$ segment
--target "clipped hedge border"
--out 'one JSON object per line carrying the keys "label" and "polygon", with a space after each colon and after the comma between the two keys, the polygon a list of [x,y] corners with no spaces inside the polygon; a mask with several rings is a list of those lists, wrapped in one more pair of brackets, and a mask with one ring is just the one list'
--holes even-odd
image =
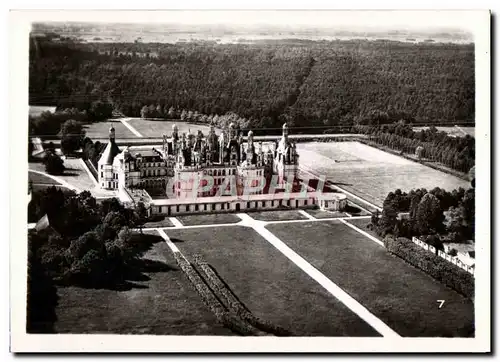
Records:
{"label": "clipped hedge border", "polygon": [[197,267],[205,274],[207,280],[210,284],[210,287],[218,292],[218,293],[227,304],[228,309],[232,311],[242,319],[246,321],[256,328],[262,331],[278,336],[292,336],[292,333],[281,327],[277,326],[270,322],[257,317],[246,309],[242,304],[226,286],[212,268],[211,266],[197,258],[195,262]]}
{"label": "clipped hedge border", "polygon": [[226,327],[239,334],[245,336],[261,336],[266,334],[241,320],[233,313],[228,313],[224,307],[200,276],[188,261],[184,258],[180,252],[174,252],[174,257],[181,270],[186,274],[188,278],[202,298],[204,302],[215,315],[218,321],[222,323]]}
{"label": "clipped hedge border", "polygon": [[475,286],[474,277],[469,273],[457,266],[443,259],[431,252],[425,250],[416,245],[409,239],[401,237],[395,239],[391,236],[384,238],[384,245],[389,252],[403,259],[412,265],[420,269],[444,284],[470,299],[474,299],[474,290]]}

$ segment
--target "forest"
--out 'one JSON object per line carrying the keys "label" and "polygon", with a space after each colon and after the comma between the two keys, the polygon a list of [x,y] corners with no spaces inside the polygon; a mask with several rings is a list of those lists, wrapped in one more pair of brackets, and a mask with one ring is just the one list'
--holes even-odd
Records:
{"label": "forest", "polygon": [[248,121],[250,128],[277,127],[286,120],[294,127],[335,127],[366,123],[373,113],[384,113],[390,116],[383,122],[390,123],[403,119],[410,122],[441,124],[445,123],[474,122],[475,115],[474,92],[474,45],[437,44],[412,44],[390,41],[305,41],[247,44],[184,43],[180,44],[148,43],[80,43],[69,40],[56,41],[37,37],[30,41],[29,101],[31,105],[55,105],[60,109],[86,110],[89,115],[93,103],[100,101],[108,103],[127,116],[139,117],[144,106],[162,110],[165,115],[171,108],[180,114],[182,110],[208,115],[219,115],[234,113]]}

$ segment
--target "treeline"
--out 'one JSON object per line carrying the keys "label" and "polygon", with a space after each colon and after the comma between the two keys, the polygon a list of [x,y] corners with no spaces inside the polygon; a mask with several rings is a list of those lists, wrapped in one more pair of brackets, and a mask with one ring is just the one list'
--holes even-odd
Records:
{"label": "treeline", "polygon": [[[391,234],[397,237],[401,237],[424,236],[425,241],[438,249],[442,249],[442,239],[458,242],[474,239],[475,221],[475,193],[473,188],[467,190],[460,188],[450,192],[437,187],[430,191],[423,189],[412,190],[408,193],[403,192],[399,189],[394,192],[389,193],[384,201],[382,213],[372,215],[371,225],[379,235],[384,236]],[[408,213],[408,217],[399,217],[400,213]]]}
{"label": "treeline", "polygon": [[112,117],[113,110],[113,106],[110,102],[95,101],[88,104],[78,104],[79,109],[75,107],[67,108],[58,108],[54,113],[47,111],[43,112],[38,116],[29,116],[29,131],[31,135],[42,136],[46,135],[51,136],[57,135],[60,133],[62,125],[69,120],[73,120],[78,122],[81,124],[104,121],[105,120]]}
{"label": "treeline", "polygon": [[73,192],[64,192],[54,186],[41,191],[34,191],[28,209],[28,220],[33,223],[46,214],[45,226],[28,231],[28,318],[27,322],[28,332],[37,332],[50,331],[50,317],[47,321],[47,315],[54,315],[53,307],[57,300],[54,290],[54,285],[77,285],[85,287],[110,288],[115,289],[125,285],[132,272],[140,261],[139,256],[151,245],[146,235],[134,235],[128,228],[132,226],[140,226],[146,218],[146,210],[142,204],[134,211],[124,208],[117,199],[104,200],[99,205],[87,190],[77,195]]}
{"label": "treeline", "polygon": [[414,131],[411,125],[401,122],[391,124],[384,124],[381,126],[374,124],[367,126],[356,125],[354,128],[357,132],[369,135],[370,140],[395,150],[401,151],[409,154],[413,154],[420,159],[433,161],[441,163],[452,169],[465,173],[469,172],[475,164],[475,139],[467,134],[465,137],[450,137],[446,132],[438,131],[435,126],[419,131]]}
{"label": "treeline", "polygon": [[[387,112],[411,120],[422,122],[474,121],[474,50],[473,45],[381,43],[359,41],[311,42],[291,46],[282,44],[227,44],[223,45],[193,44],[82,44],[66,42],[57,43],[40,40],[30,46],[30,104],[54,104],[60,107],[83,109],[96,100],[110,100],[115,108],[128,116],[140,117],[144,105],[152,105],[168,115],[169,109],[197,111],[202,114],[220,115],[233,112],[248,120],[253,128],[278,126],[286,120],[292,125],[331,126],[360,123],[374,111]],[[155,56],[137,56],[143,54],[155,53]]]}

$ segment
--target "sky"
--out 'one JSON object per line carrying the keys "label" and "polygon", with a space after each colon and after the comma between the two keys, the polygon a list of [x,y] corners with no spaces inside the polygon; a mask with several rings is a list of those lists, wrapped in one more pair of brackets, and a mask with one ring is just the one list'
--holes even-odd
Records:
{"label": "sky", "polygon": [[356,30],[364,29],[371,30],[394,30],[398,29],[417,30],[460,30],[472,33],[477,23],[471,13],[466,11],[330,11],[305,10],[289,11],[216,11],[212,10],[198,11],[187,10],[169,11],[118,11],[84,11],[62,12],[54,11],[35,14],[40,21],[47,20],[107,22],[126,23],[172,23],[190,25],[212,25],[210,24],[248,26],[261,24],[283,26],[291,25],[293,27],[309,27]]}

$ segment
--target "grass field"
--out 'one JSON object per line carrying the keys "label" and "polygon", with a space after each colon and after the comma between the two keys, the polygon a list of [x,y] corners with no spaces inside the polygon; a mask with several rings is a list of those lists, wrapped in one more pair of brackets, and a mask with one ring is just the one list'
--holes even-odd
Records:
{"label": "grass field", "polygon": [[143,137],[162,137],[162,135],[172,135],[172,128],[175,123],[178,127],[179,136],[183,134],[181,133],[186,133],[190,130],[192,134],[196,135],[198,130],[201,130],[205,135],[208,134],[209,127],[202,125],[192,124],[185,122],[177,122],[162,120],[149,120],[137,118],[133,118],[128,121],[128,124],[138,131]]}
{"label": "grass field", "polygon": [[52,113],[54,113],[56,110],[56,106],[36,106],[30,105],[29,108],[29,116],[36,117],[40,116],[42,112],[48,111]]}
{"label": "grass field", "polygon": [[435,170],[431,168],[382,151],[357,142],[334,142],[330,143],[300,143],[296,145],[300,156],[300,166],[318,175],[324,175],[329,180],[346,190],[375,204],[381,206],[388,193],[399,188],[403,191],[424,187],[429,190],[438,186],[450,191],[459,187],[469,188],[470,183],[454,176]]}
{"label": "grass field", "polygon": [[[458,127],[436,127],[438,131],[442,132],[446,132],[449,136],[456,137],[463,137],[467,134],[473,137],[475,136],[475,127],[464,127],[460,126]],[[420,131],[424,129],[429,129],[429,127],[413,127],[414,132],[415,131]]]}
{"label": "grass field", "polygon": [[[117,194],[111,191],[102,190],[96,185],[91,177],[84,167],[81,160],[76,158],[68,158],[64,160],[64,165],[66,169],[62,175],[58,175],[56,176],[69,184],[82,190],[88,190],[92,192],[94,196],[100,197],[109,196],[107,197]],[[35,162],[28,165],[29,169],[37,171],[45,172],[44,164]]]}
{"label": "grass field", "polygon": [[215,317],[203,303],[201,299],[182,271],[177,266],[172,254],[164,242],[158,242],[142,258],[152,265],[148,270],[142,271],[142,277],[137,278],[130,290],[121,291],[104,289],[86,289],[74,287],[58,288],[59,302],[56,308],[57,321],[54,326],[56,333],[103,333],[126,334],[189,335],[232,335],[233,333],[218,323]]}
{"label": "grass field", "polygon": [[270,321],[298,335],[321,336],[376,336],[377,332],[347,308],[254,231],[249,228],[238,226],[225,226],[227,227],[166,230],[167,234],[189,260],[195,254],[199,254],[216,269],[218,273],[253,314]]}
{"label": "grass field", "polygon": [[256,220],[265,221],[270,221],[293,220],[302,220],[308,218],[296,210],[281,210],[279,211],[273,211],[251,212],[246,213],[251,217]]}
{"label": "grass field", "polygon": [[320,209],[309,209],[305,211],[312,216],[318,219],[330,218],[334,218],[347,217],[347,216],[344,212],[336,211],[324,211]]}
{"label": "grass field", "polygon": [[368,228],[368,226],[371,222],[371,218],[368,218],[364,219],[350,219],[345,221],[357,227],[363,231],[380,240],[382,240],[382,238],[374,231]]}
{"label": "grass field", "polygon": [[172,222],[170,221],[168,217],[159,216],[153,220],[146,223],[145,223],[143,227],[146,228],[169,227],[170,227],[174,226]]}
{"label": "grass field", "polygon": [[[345,291],[402,336],[413,337],[472,337],[474,332],[474,307],[472,303],[454,291],[449,289],[421,271],[407,264],[402,260],[388,254],[384,248],[345,225],[337,221],[291,224],[270,224],[267,228]],[[437,300],[445,300],[444,306],[439,310]]]}
{"label": "grass field", "polygon": [[89,124],[84,126],[84,128],[87,137],[91,138],[92,140],[97,139],[107,139],[109,135],[109,130],[112,125],[115,129],[115,138],[136,138],[136,136],[124,125],[119,120],[111,119],[106,121]]}
{"label": "grass field", "polygon": [[60,183],[49,177],[44,175],[33,172],[28,171],[28,175],[29,179],[34,183],[32,184],[47,185],[60,185]]}
{"label": "grass field", "polygon": [[231,214],[206,214],[204,215],[194,215],[178,216],[177,218],[182,224],[187,226],[194,225],[202,225],[219,224],[239,223],[241,220],[237,215]]}

